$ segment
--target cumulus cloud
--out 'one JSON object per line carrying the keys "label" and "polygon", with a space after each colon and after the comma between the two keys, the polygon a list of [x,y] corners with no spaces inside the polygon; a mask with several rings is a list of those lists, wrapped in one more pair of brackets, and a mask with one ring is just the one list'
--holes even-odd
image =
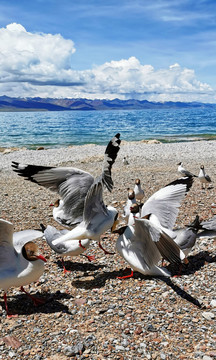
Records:
{"label": "cumulus cloud", "polygon": [[183,68],[178,64],[172,65],[165,69],[155,69],[150,65],[142,65],[136,57],[108,62],[90,69],[79,71],[72,70],[73,56],[75,49],[73,41],[65,39],[59,34],[29,33],[22,25],[14,23],[0,29],[0,95],[31,97],[37,96],[44,97],[76,97],[97,98],[144,99],[155,101],[192,101],[215,102],[216,98],[213,90],[208,84],[200,82],[192,69]]}
{"label": "cumulus cloud", "polygon": [[38,80],[53,80],[54,74],[61,74],[64,79],[64,72],[71,68],[71,56],[75,51],[74,43],[70,40],[66,40],[59,34],[55,35],[39,33],[35,34],[26,31],[22,25],[14,23],[0,29],[0,55],[1,77],[1,81],[31,81],[31,79]]}

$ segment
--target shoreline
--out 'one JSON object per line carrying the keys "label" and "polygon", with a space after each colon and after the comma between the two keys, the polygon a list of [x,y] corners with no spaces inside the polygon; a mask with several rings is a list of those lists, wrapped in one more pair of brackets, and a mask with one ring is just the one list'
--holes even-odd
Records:
{"label": "shoreline", "polygon": [[[216,141],[216,134],[198,134],[194,136],[190,134],[189,135],[169,136],[160,137],[156,138],[149,138],[138,140],[133,140],[129,141],[125,140],[122,140],[122,143],[143,143],[150,144],[154,143],[169,144],[176,143],[174,144],[183,143],[193,142],[206,141]],[[0,153],[6,151],[15,151],[23,149],[24,150],[38,150],[42,149],[46,150],[51,149],[68,148],[76,146],[105,146],[107,145],[95,142],[90,143],[74,144],[63,145],[59,144],[33,144],[14,146],[1,144],[0,149]]]}
{"label": "shoreline", "polygon": [[[190,162],[189,165],[185,164],[185,167],[192,167],[191,172],[194,166],[199,166],[203,163],[207,166],[209,162],[214,162],[216,158],[216,141],[212,140],[206,141],[204,140],[200,141],[173,143],[161,143],[154,140],[150,142],[143,141],[129,142],[122,140],[120,150],[116,161],[118,165],[122,161],[124,156],[128,157],[129,161],[136,163],[140,161],[144,166],[148,166],[160,164],[162,160],[166,163],[175,164],[181,161],[184,162]],[[5,149],[2,153],[0,150],[0,170],[6,169],[9,170],[11,161],[17,161],[23,163],[27,163],[43,165],[59,166],[62,164],[85,163],[92,162],[103,161],[104,152],[106,147],[105,145],[88,144],[86,145],[76,145],[67,147],[35,150],[23,148],[9,149]]]}

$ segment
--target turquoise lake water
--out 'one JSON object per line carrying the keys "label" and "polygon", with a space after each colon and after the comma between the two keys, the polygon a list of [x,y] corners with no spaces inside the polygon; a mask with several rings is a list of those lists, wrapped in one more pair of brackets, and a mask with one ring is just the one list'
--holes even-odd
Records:
{"label": "turquoise lake water", "polygon": [[51,112],[0,112],[0,147],[20,147],[25,146],[29,148],[35,148],[39,146],[52,147],[59,147],[71,145],[80,145],[89,143],[104,144],[116,133],[120,131],[122,140],[131,141],[135,141],[145,139],[157,139],[164,142],[177,141],[188,141],[198,139],[216,139],[216,110],[200,108],[189,109],[125,110],[93,111],[73,111]]}

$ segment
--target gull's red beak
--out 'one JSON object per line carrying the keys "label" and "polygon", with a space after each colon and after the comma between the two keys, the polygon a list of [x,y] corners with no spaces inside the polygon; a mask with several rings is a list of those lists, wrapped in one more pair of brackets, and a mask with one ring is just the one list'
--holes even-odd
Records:
{"label": "gull's red beak", "polygon": [[47,262],[47,261],[43,255],[37,255],[37,258],[43,260],[41,261]]}

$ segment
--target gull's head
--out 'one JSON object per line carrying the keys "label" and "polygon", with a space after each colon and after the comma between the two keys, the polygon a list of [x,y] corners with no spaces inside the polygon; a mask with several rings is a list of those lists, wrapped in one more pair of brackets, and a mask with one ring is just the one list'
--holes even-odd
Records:
{"label": "gull's head", "polygon": [[47,261],[42,255],[38,254],[38,247],[34,242],[30,241],[23,246],[22,250],[22,254],[25,259],[31,261],[35,261],[39,259],[45,262]]}
{"label": "gull's head", "polygon": [[57,199],[54,203],[53,205],[52,202],[49,206],[51,207],[52,205],[54,208],[58,208],[62,206],[63,204],[63,200],[59,199]]}
{"label": "gull's head", "polygon": [[135,196],[134,190],[129,188],[128,191],[128,199],[132,200],[136,197]]}
{"label": "gull's head", "polygon": [[139,212],[139,205],[136,203],[135,203],[131,205],[130,210],[132,214],[135,214]]}
{"label": "gull's head", "polygon": [[135,181],[136,186],[137,185],[140,185],[140,179],[138,177]]}
{"label": "gull's head", "polygon": [[204,170],[204,165],[202,165],[201,164],[200,169]]}

